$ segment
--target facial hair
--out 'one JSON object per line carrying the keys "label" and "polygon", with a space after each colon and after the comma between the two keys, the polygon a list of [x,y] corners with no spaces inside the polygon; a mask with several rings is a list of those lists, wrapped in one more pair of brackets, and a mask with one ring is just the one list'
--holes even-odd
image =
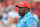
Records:
{"label": "facial hair", "polygon": [[21,12],[19,14],[22,18],[25,14],[25,12],[21,13]]}

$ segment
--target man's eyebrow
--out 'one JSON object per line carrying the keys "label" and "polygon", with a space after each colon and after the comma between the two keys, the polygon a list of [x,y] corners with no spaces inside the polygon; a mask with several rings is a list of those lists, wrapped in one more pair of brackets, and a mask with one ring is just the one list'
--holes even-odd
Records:
{"label": "man's eyebrow", "polygon": [[21,8],[28,8],[26,7],[21,7],[16,5],[16,7]]}

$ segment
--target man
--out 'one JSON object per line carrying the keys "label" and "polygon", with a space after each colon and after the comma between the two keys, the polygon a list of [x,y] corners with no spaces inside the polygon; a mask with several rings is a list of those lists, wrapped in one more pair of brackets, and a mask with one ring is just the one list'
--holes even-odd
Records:
{"label": "man", "polygon": [[7,5],[8,5],[6,9],[7,13],[9,11],[14,11],[15,8],[13,4],[13,0],[7,0]]}
{"label": "man", "polygon": [[37,21],[30,11],[30,6],[28,2],[27,1],[23,1],[21,2],[17,5],[15,6],[19,8],[18,11],[19,15],[21,16],[18,22],[16,27],[38,27],[38,22]]}
{"label": "man", "polygon": [[1,18],[4,13],[6,7],[5,3],[6,5],[5,0],[0,0],[1,1],[0,4],[0,16]]}
{"label": "man", "polygon": [[14,19],[17,18],[18,20],[19,16],[17,12],[7,12],[9,13],[5,13],[2,18],[2,20],[4,27],[11,27],[12,24],[13,26]]}

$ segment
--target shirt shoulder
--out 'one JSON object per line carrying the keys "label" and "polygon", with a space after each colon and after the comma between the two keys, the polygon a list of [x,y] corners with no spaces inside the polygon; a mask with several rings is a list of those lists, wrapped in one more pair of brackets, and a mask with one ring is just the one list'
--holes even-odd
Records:
{"label": "shirt shoulder", "polygon": [[16,12],[10,12],[9,11],[8,16],[13,17],[19,17],[19,14]]}

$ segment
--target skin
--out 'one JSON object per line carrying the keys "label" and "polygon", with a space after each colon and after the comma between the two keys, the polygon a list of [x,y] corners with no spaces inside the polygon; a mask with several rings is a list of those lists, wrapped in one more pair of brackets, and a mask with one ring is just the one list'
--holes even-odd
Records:
{"label": "skin", "polygon": [[13,23],[13,19],[14,18],[10,17],[9,18],[8,26],[6,27],[11,27],[12,21]]}
{"label": "skin", "polygon": [[[19,9],[18,9],[19,16],[21,14],[22,18],[25,14],[28,13],[30,10],[27,7],[26,8],[25,7],[18,7]],[[23,13],[21,14],[21,13]],[[23,14],[23,16],[22,15]]]}
{"label": "skin", "polygon": [[2,27],[3,26],[3,22],[0,22],[0,26]]}
{"label": "skin", "polygon": [[[11,27],[11,25],[13,22],[13,21],[16,17],[15,18],[11,17],[9,17],[9,21],[7,27]],[[16,19],[19,20],[19,19],[20,18]],[[17,20],[16,23],[18,22]]]}

